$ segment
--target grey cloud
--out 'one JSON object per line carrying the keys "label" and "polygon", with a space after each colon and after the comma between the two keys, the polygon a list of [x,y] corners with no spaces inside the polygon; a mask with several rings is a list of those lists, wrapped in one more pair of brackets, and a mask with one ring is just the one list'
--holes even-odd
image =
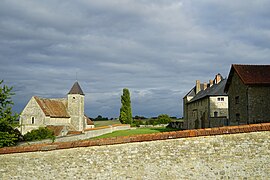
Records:
{"label": "grey cloud", "polygon": [[16,111],[20,111],[32,95],[47,97],[64,97],[76,79],[76,72],[79,81],[86,95],[86,113],[93,117],[99,114],[106,116],[117,117],[119,113],[121,92],[123,88],[128,87],[132,93],[133,111],[137,115],[154,116],[165,112],[173,116],[182,116],[182,98],[194,85],[196,78],[206,82],[218,73],[227,76],[231,63],[265,64],[269,63],[270,49],[269,50],[270,4],[267,0],[247,2],[243,0],[237,1],[231,1],[155,0],[102,0],[56,1],[52,0],[44,1],[26,1],[10,0],[1,2],[0,11],[0,78],[10,85],[14,86],[16,93],[14,98]]}

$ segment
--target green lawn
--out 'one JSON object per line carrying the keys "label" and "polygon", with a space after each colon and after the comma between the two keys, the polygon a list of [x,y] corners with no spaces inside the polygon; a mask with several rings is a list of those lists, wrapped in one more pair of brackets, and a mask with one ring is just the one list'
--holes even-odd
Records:
{"label": "green lawn", "polygon": [[122,123],[118,120],[107,120],[105,121],[93,121],[96,128],[97,127],[106,126],[116,124],[120,124]]}
{"label": "green lawn", "polygon": [[147,134],[163,132],[176,131],[176,129],[161,127],[157,127],[159,128],[141,128],[126,130],[115,131],[111,133],[106,134],[96,137],[93,138],[95,139],[104,138],[115,137],[122,136],[126,136],[142,134]]}

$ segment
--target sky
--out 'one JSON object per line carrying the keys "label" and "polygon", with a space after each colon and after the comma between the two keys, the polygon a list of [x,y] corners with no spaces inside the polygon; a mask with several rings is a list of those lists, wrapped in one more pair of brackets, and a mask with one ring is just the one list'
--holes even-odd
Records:
{"label": "sky", "polygon": [[137,115],[151,117],[166,114],[173,116],[182,117],[182,97],[194,86],[197,79],[203,82],[207,82],[219,73],[224,77],[228,76],[231,64],[270,64],[270,0],[264,0],[135,0],[42,0],[1,0],[0,11],[0,79],[4,79],[4,84],[14,87],[14,111],[21,112],[32,96],[38,96],[46,98],[64,98],[77,79],[85,94],[85,113],[92,118],[101,115],[105,117],[118,117],[121,104],[121,97],[123,88],[128,88],[131,94],[133,116]]}

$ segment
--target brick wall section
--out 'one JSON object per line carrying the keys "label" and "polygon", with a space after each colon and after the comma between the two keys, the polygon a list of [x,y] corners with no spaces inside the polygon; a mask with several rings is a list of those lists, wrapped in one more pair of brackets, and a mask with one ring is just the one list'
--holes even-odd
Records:
{"label": "brick wall section", "polygon": [[245,133],[261,131],[270,131],[270,123],[263,123],[259,124],[255,124],[235,126],[230,126],[215,128],[198,129],[190,130],[179,131],[167,132],[151,134],[139,135],[119,137],[107,138],[102,139],[88,140],[68,142],[60,142],[44,144],[31,145],[27,146],[13,147],[8,147],[0,148],[0,154],[21,153],[25,152],[46,151],[81,147],[96,146],[108,145],[128,143],[149,141],[162,140],[170,139],[185,138],[203,136],[223,135],[226,134]]}

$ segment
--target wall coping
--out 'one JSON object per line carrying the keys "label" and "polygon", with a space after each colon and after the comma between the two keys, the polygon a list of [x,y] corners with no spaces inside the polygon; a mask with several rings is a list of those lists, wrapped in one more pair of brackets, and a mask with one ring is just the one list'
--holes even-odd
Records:
{"label": "wall coping", "polygon": [[83,147],[96,146],[109,145],[129,143],[136,142],[143,142],[148,141],[165,140],[170,139],[187,138],[203,136],[210,136],[221,135],[241,133],[245,133],[263,131],[270,131],[270,123],[263,123],[259,124],[252,124],[248,125],[230,126],[219,127],[213,128],[197,129],[178,131],[165,132],[159,133],[147,134],[127,136],[107,138],[99,139],[85,140],[66,142],[58,142],[42,144],[38,144],[26,146],[22,146],[6,147],[0,148],[0,154],[23,153],[28,152],[47,151],[72,148]]}

